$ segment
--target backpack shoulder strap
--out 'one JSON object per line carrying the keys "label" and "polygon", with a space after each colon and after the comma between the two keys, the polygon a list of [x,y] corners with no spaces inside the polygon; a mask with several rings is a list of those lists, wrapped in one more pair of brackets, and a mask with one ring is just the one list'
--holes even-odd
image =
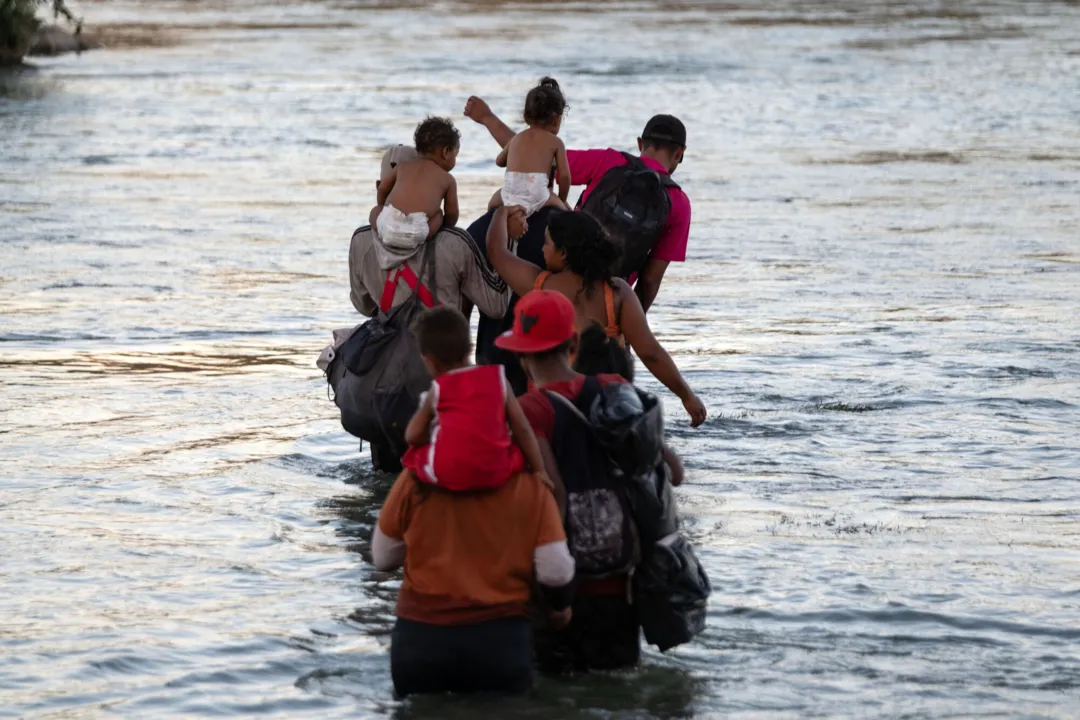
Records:
{"label": "backpack shoulder strap", "polygon": [[380,309],[383,313],[387,313],[391,309],[396,290],[397,282],[400,277],[400,269],[396,271],[393,269],[387,271],[387,275],[380,303]]}
{"label": "backpack shoulder strap", "polygon": [[592,426],[588,419],[580,409],[575,402],[558,393],[551,391],[544,391],[549,398],[554,406],[559,403],[568,410],[591,430]]}
{"label": "backpack shoulder strap", "polygon": [[586,377],[581,390],[576,398],[575,403],[579,409],[582,408],[587,409],[591,408],[593,401],[601,392],[601,385],[599,379],[594,375],[590,375]]}
{"label": "backpack shoulder strap", "polygon": [[610,283],[605,283],[604,288],[606,312],[607,324],[604,331],[609,338],[615,338],[621,336],[621,330],[620,325],[616,316],[614,304],[614,290]]}
{"label": "backpack shoulder strap", "polygon": [[388,270],[380,305],[380,309],[385,313],[389,312],[393,305],[393,300],[396,293],[398,281],[403,279],[428,309],[438,305],[433,294],[419,279],[429,272],[427,268],[431,267],[429,283],[434,287],[434,264],[433,257],[435,252],[433,239],[426,244],[420,270],[419,278],[406,261],[396,269]]}
{"label": "backpack shoulder strap", "polygon": [[603,444],[596,432],[596,429],[586,415],[586,411],[591,408],[594,399],[599,395],[601,388],[598,378],[590,375],[586,377],[582,389],[573,401],[558,393],[551,391],[544,391],[549,398],[556,413],[556,422],[558,422],[558,406],[561,406],[567,410],[584,425],[587,430],[588,435],[596,441]]}
{"label": "backpack shoulder strap", "polygon": [[552,274],[551,271],[547,271],[545,270],[540,273],[535,281],[534,290],[542,290],[545,283],[548,278]]}
{"label": "backpack shoulder strap", "polygon": [[[682,189],[671,177],[670,174],[653,170],[659,178],[663,187],[667,188]],[[641,169],[646,169],[651,170],[639,156],[635,156],[624,152],[622,154],[629,164]]]}

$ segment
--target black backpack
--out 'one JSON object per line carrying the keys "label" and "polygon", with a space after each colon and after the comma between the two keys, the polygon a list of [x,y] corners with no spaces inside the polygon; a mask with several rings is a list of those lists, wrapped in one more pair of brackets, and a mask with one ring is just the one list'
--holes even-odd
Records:
{"label": "black backpack", "polygon": [[381,305],[388,305],[399,280],[404,279],[414,292],[407,300],[393,308],[382,307],[377,315],[357,328],[338,350],[327,370],[327,378],[334,391],[334,401],[341,413],[341,424],[347,432],[372,444],[388,448],[399,459],[407,448],[404,433],[409,421],[419,405],[419,396],[431,386],[431,379],[420,354],[416,338],[411,329],[412,319],[426,307],[436,304],[430,292],[419,280],[430,273],[430,287],[434,287],[434,239],[427,241],[418,279],[406,263],[389,273]]}
{"label": "black backpack", "polygon": [[[577,419],[578,443],[607,455],[606,470],[616,480],[614,486],[622,496],[633,523],[641,555],[634,569],[632,592],[635,613],[648,643],[655,645],[662,651],[689,641],[704,629],[707,601],[711,593],[711,584],[690,543],[679,530],[676,502],[666,466],[662,461],[663,441],[662,407],[656,398],[626,383],[612,383],[602,388],[595,377],[588,377],[574,404],[559,395],[561,402],[556,403],[556,439],[560,439],[560,406]],[[578,482],[582,471],[563,460],[556,445],[560,474],[569,472]],[[570,502],[568,498],[567,535],[571,536]],[[600,467],[602,462],[590,456],[589,467]],[[564,416],[562,429],[569,427]]]}
{"label": "black backpack", "polygon": [[555,431],[552,446],[566,491],[566,517],[564,522],[569,550],[575,561],[576,576],[588,579],[598,579],[630,573],[640,559],[640,539],[624,484],[623,474],[589,424],[579,402],[588,402],[594,393],[595,378],[589,377],[579,399],[573,402],[558,393],[548,392],[555,414]]}
{"label": "black backpack", "polygon": [[627,163],[610,169],[601,179],[579,208],[595,217],[622,249],[622,256],[613,274],[624,279],[641,270],[662,233],[671,208],[668,188],[680,188],[668,175],[652,170],[638,157],[623,153]]}

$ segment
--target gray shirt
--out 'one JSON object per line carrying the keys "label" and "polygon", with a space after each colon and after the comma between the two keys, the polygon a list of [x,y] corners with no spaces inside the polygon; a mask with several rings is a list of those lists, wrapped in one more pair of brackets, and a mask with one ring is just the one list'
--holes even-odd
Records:
{"label": "gray shirt", "polygon": [[[435,288],[430,287],[429,277],[421,279],[441,305],[458,309],[467,314],[471,303],[489,317],[500,318],[507,312],[510,292],[504,281],[496,274],[469,234],[459,228],[442,228],[430,242],[434,242]],[[387,279],[387,271],[381,267],[376,256],[375,235],[370,226],[363,226],[355,231],[351,241],[349,256],[351,299],[353,305],[363,316],[374,316],[378,310]],[[412,291],[403,280],[397,283],[392,307],[410,298]],[[407,262],[418,276],[424,252],[420,252]]]}

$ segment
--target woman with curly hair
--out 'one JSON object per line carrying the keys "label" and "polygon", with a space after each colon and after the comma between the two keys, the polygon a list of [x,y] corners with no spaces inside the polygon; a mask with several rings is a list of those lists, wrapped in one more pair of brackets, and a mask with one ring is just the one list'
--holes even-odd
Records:
{"label": "woman with curly hair", "polygon": [[543,253],[547,271],[520,258],[509,250],[507,219],[510,209],[503,207],[497,210],[490,225],[486,240],[488,259],[510,288],[520,297],[535,289],[553,290],[563,294],[574,304],[579,332],[595,322],[603,326],[607,336],[629,345],[653,375],[681,400],[695,427],[703,423],[707,414],[705,407],[684,380],[674,362],[652,333],[640,302],[633,290],[623,279],[613,277],[612,270],[619,258],[619,249],[593,217],[581,211],[551,213],[545,235]]}

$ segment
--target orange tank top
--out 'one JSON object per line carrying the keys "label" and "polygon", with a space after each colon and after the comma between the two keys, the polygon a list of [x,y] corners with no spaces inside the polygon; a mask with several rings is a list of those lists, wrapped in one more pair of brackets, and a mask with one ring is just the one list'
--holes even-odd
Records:
{"label": "orange tank top", "polygon": [[[619,339],[622,343],[621,329],[616,316],[614,304],[614,291],[609,283],[605,283],[604,288],[607,323],[605,327],[605,332],[608,337]],[[542,290],[547,279],[552,275],[552,271],[543,271],[537,278],[534,288],[536,290]]]}

